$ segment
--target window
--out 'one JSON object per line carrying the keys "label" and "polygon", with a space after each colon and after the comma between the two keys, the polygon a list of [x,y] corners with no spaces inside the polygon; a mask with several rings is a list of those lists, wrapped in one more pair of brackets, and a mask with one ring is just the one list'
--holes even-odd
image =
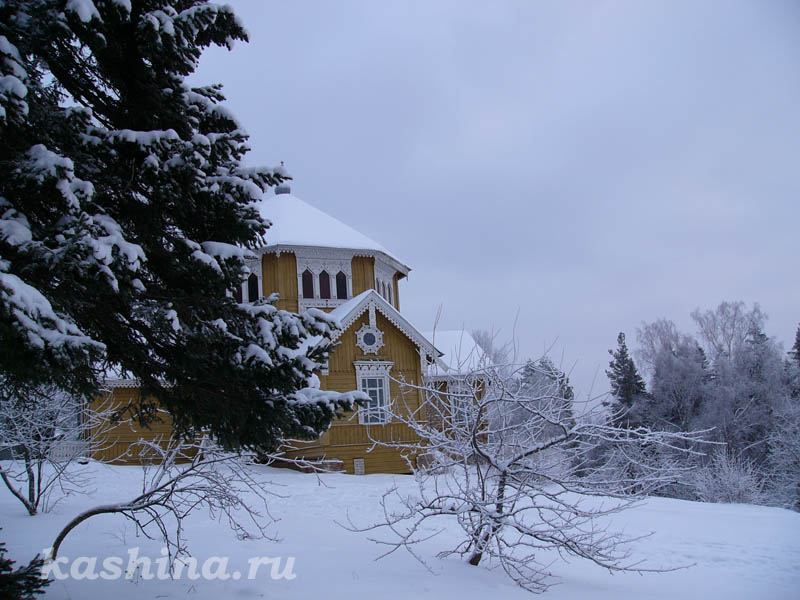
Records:
{"label": "window", "polygon": [[387,361],[354,361],[356,376],[357,388],[368,396],[368,400],[358,408],[358,418],[360,424],[385,424],[391,422],[391,414],[389,392],[389,373],[394,363]]}
{"label": "window", "polygon": [[393,304],[392,295],[392,287],[391,283],[388,287],[388,298],[387,298],[390,304]]}
{"label": "window", "polygon": [[233,296],[237,303],[242,303],[243,298],[242,297],[242,285],[238,285],[234,290],[233,292]]}
{"label": "window", "polygon": [[388,413],[387,408],[385,379],[382,377],[365,377],[361,379],[361,391],[369,396],[369,400],[366,404],[359,408],[360,414],[360,422],[366,424],[380,424],[388,422]]}
{"label": "window", "polygon": [[247,281],[248,293],[248,299],[251,303],[259,299],[259,290],[258,279],[257,275],[253,273],[249,276]]}
{"label": "window", "polygon": [[337,299],[342,300],[347,299],[347,280],[346,276],[344,272],[340,271],[336,276],[336,291]]}
{"label": "window", "polygon": [[303,298],[313,298],[314,296],[313,275],[310,270],[306,269],[302,275],[302,294]]}
{"label": "window", "polygon": [[323,271],[319,275],[319,282],[320,298],[325,299],[331,299],[331,292],[330,277],[327,271]]}
{"label": "window", "polygon": [[469,383],[470,382],[455,380],[448,382],[448,395],[452,425],[463,425],[469,423],[470,411],[473,399],[473,391]]}

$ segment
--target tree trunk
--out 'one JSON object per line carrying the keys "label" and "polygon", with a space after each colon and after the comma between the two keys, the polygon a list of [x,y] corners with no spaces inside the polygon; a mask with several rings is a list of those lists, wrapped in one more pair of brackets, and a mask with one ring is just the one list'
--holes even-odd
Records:
{"label": "tree trunk", "polygon": [[[475,550],[468,560],[469,565],[477,566],[482,559],[485,548],[491,538],[500,527],[496,523],[489,526],[488,530],[484,533],[479,542],[476,546]],[[507,475],[504,471],[500,477],[498,485],[498,490],[496,506],[498,516],[502,516],[504,509],[504,498],[507,479]]]}
{"label": "tree trunk", "polygon": [[0,477],[6,485],[9,490],[16,498],[22,502],[28,512],[30,516],[34,516],[37,512],[36,508],[13,486],[7,475],[4,471],[0,470]]}

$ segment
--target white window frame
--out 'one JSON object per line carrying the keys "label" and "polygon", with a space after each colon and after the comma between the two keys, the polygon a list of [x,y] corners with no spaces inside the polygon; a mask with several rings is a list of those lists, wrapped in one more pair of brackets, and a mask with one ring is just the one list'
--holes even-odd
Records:
{"label": "white window frame", "polygon": [[470,415],[470,407],[473,403],[474,391],[469,381],[461,379],[453,379],[448,382],[447,393],[450,414],[450,418],[453,425],[458,426],[468,424]]}
{"label": "white window frame", "polygon": [[[353,298],[352,278],[352,263],[353,255],[352,251],[335,249],[303,247],[299,247],[293,251],[296,257],[298,288],[298,308],[301,312],[309,308],[334,308]],[[309,298],[303,297],[302,288],[302,274],[308,269],[312,274],[313,297]],[[331,298],[325,299],[320,297],[321,289],[319,283],[319,275],[325,270],[329,276],[331,292]],[[345,274],[347,298],[339,299],[337,294],[336,277],[340,271]]]}
{"label": "white window frame", "polygon": [[252,303],[264,297],[263,294],[263,277],[261,261],[262,259],[260,255],[255,259],[246,259],[245,264],[249,269],[251,275],[255,273],[257,280],[257,298],[254,299],[249,297],[249,287],[248,283],[249,277],[245,278],[241,285],[241,291],[243,302]]}
{"label": "white window frame", "polygon": [[356,381],[358,390],[366,393],[372,397],[369,390],[375,390],[375,397],[376,405],[368,407],[359,405],[358,412],[358,419],[360,424],[367,425],[380,425],[390,423],[391,417],[390,381],[389,376],[393,363],[388,361],[355,361]]}
{"label": "white window frame", "polygon": [[[378,351],[384,346],[383,337],[383,332],[375,326],[365,323],[356,333],[356,345],[361,349],[364,354],[378,354]],[[372,344],[367,344],[364,338],[370,332],[374,337],[376,341]]]}

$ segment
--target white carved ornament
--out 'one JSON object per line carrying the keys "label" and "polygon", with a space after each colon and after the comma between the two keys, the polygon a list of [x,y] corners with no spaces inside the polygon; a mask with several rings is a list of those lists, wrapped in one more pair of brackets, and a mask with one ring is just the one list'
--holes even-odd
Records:
{"label": "white carved ornament", "polygon": [[356,333],[356,345],[366,354],[378,354],[378,351],[384,346],[383,337],[383,332],[376,327],[365,323]]}

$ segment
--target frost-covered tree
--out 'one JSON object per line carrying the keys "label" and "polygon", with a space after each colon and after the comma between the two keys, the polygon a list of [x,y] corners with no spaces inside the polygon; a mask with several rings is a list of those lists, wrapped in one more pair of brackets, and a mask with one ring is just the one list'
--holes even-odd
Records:
{"label": "frost-covered tree", "polygon": [[[82,400],[57,389],[41,388],[30,392],[25,398],[0,396],[0,448],[5,448],[11,460],[0,461],[0,478],[12,495],[22,503],[30,515],[48,511],[55,503],[51,498],[56,491],[56,501],[70,494],[84,492],[91,483],[76,463],[111,444],[103,439],[118,421],[114,410],[107,400],[97,401],[91,407],[83,404]],[[0,393],[5,388],[0,384]]]}
{"label": "frost-covered tree", "polygon": [[230,8],[199,0],[8,0],[0,3],[0,264],[0,371],[6,384],[22,399],[28,389],[52,385],[76,395],[95,395],[104,369],[109,366],[139,378],[145,400],[132,409],[144,423],[156,414],[156,401],[170,412],[179,430],[207,429],[226,447],[273,448],[283,436],[306,439],[318,436],[350,398],[311,390],[313,369],[327,357],[325,342],[308,352],[303,342],[310,336],[329,337],[332,325],[320,311],[310,311],[300,316],[276,309],[271,303],[237,304],[230,292],[248,275],[242,258],[263,242],[266,225],[252,203],[288,175],[280,169],[246,168],[241,162],[248,148],[246,132],[224,106],[220,85],[192,86],[185,80],[195,69],[202,50],[211,45],[228,46],[248,36]]}
{"label": "frost-covered tree", "polygon": [[611,399],[603,403],[612,411],[614,425],[636,426],[640,422],[639,410],[646,397],[647,392],[645,382],[639,373],[635,363],[628,350],[624,333],[620,332],[617,339],[618,345],[617,349],[608,351],[612,358],[606,371],[611,387]]}
{"label": "frost-covered tree", "polygon": [[649,397],[642,407],[642,419],[655,427],[687,431],[693,429],[702,410],[704,400],[708,397],[711,374],[709,362],[704,351],[693,337],[680,333],[673,322],[662,319],[649,324],[645,323],[636,331],[639,345],[637,354],[650,373]]}
{"label": "frost-covered tree", "polygon": [[740,301],[730,302],[724,301],[713,310],[702,311],[698,308],[690,314],[697,325],[701,340],[705,345],[712,359],[715,360],[720,356],[732,357],[737,349],[744,344],[749,332],[754,329],[763,330],[767,317],[756,303],[748,312],[745,302]]}
{"label": "frost-covered tree", "polygon": [[789,395],[784,376],[783,353],[779,346],[759,329],[753,327],[742,342],[736,345],[730,358],[723,354],[717,356],[713,363],[713,385],[700,420],[703,427],[714,427],[714,439],[728,444],[728,452],[734,456],[748,459],[761,468],[768,455],[767,438],[775,423],[775,410],[784,404]]}
{"label": "frost-covered tree", "polygon": [[769,470],[768,491],[776,504],[789,508],[800,511],[800,402],[796,399],[792,399],[777,411],[774,426],[768,437],[769,459]]}
{"label": "frost-covered tree", "polygon": [[[534,376],[535,386],[519,386],[521,371],[550,361],[539,361],[518,367],[509,375],[493,367],[479,368],[466,379],[470,385],[459,387],[459,400],[470,389],[461,419],[450,418],[447,402],[430,403],[416,410],[401,397],[393,401],[393,420],[406,424],[420,440],[416,442],[387,442],[374,439],[374,443],[404,450],[419,484],[418,492],[401,494],[396,487],[387,491],[383,499],[385,519],[365,526],[352,522],[347,526],[354,530],[387,531],[387,535],[378,541],[393,551],[402,547],[426,563],[418,543],[432,538],[448,521],[461,530],[455,539],[449,535],[440,556],[460,555],[469,564],[499,567],[523,588],[536,592],[545,590],[552,581],[549,567],[555,552],[564,560],[584,559],[613,571],[660,570],[658,565],[645,565],[633,556],[632,538],[611,529],[608,517],[633,505],[638,498],[672,481],[683,468],[676,460],[649,461],[647,449],[691,447],[699,436],[692,434],[615,427],[589,413],[576,420],[564,408],[572,401],[561,393],[569,388],[564,379]],[[398,381],[413,399],[423,390],[428,396],[442,394],[441,389],[421,389]],[[635,478],[624,463],[636,460]],[[594,451],[600,445],[606,450],[598,461]],[[591,476],[585,476],[587,459],[592,461]],[[413,463],[416,456],[427,458]]]}
{"label": "frost-covered tree", "polygon": [[550,408],[559,413],[559,419],[569,424],[575,422],[573,406],[574,392],[566,373],[557,367],[549,357],[544,356],[535,361],[529,359],[519,372],[519,389],[517,393],[532,398],[542,398],[554,405]]}

